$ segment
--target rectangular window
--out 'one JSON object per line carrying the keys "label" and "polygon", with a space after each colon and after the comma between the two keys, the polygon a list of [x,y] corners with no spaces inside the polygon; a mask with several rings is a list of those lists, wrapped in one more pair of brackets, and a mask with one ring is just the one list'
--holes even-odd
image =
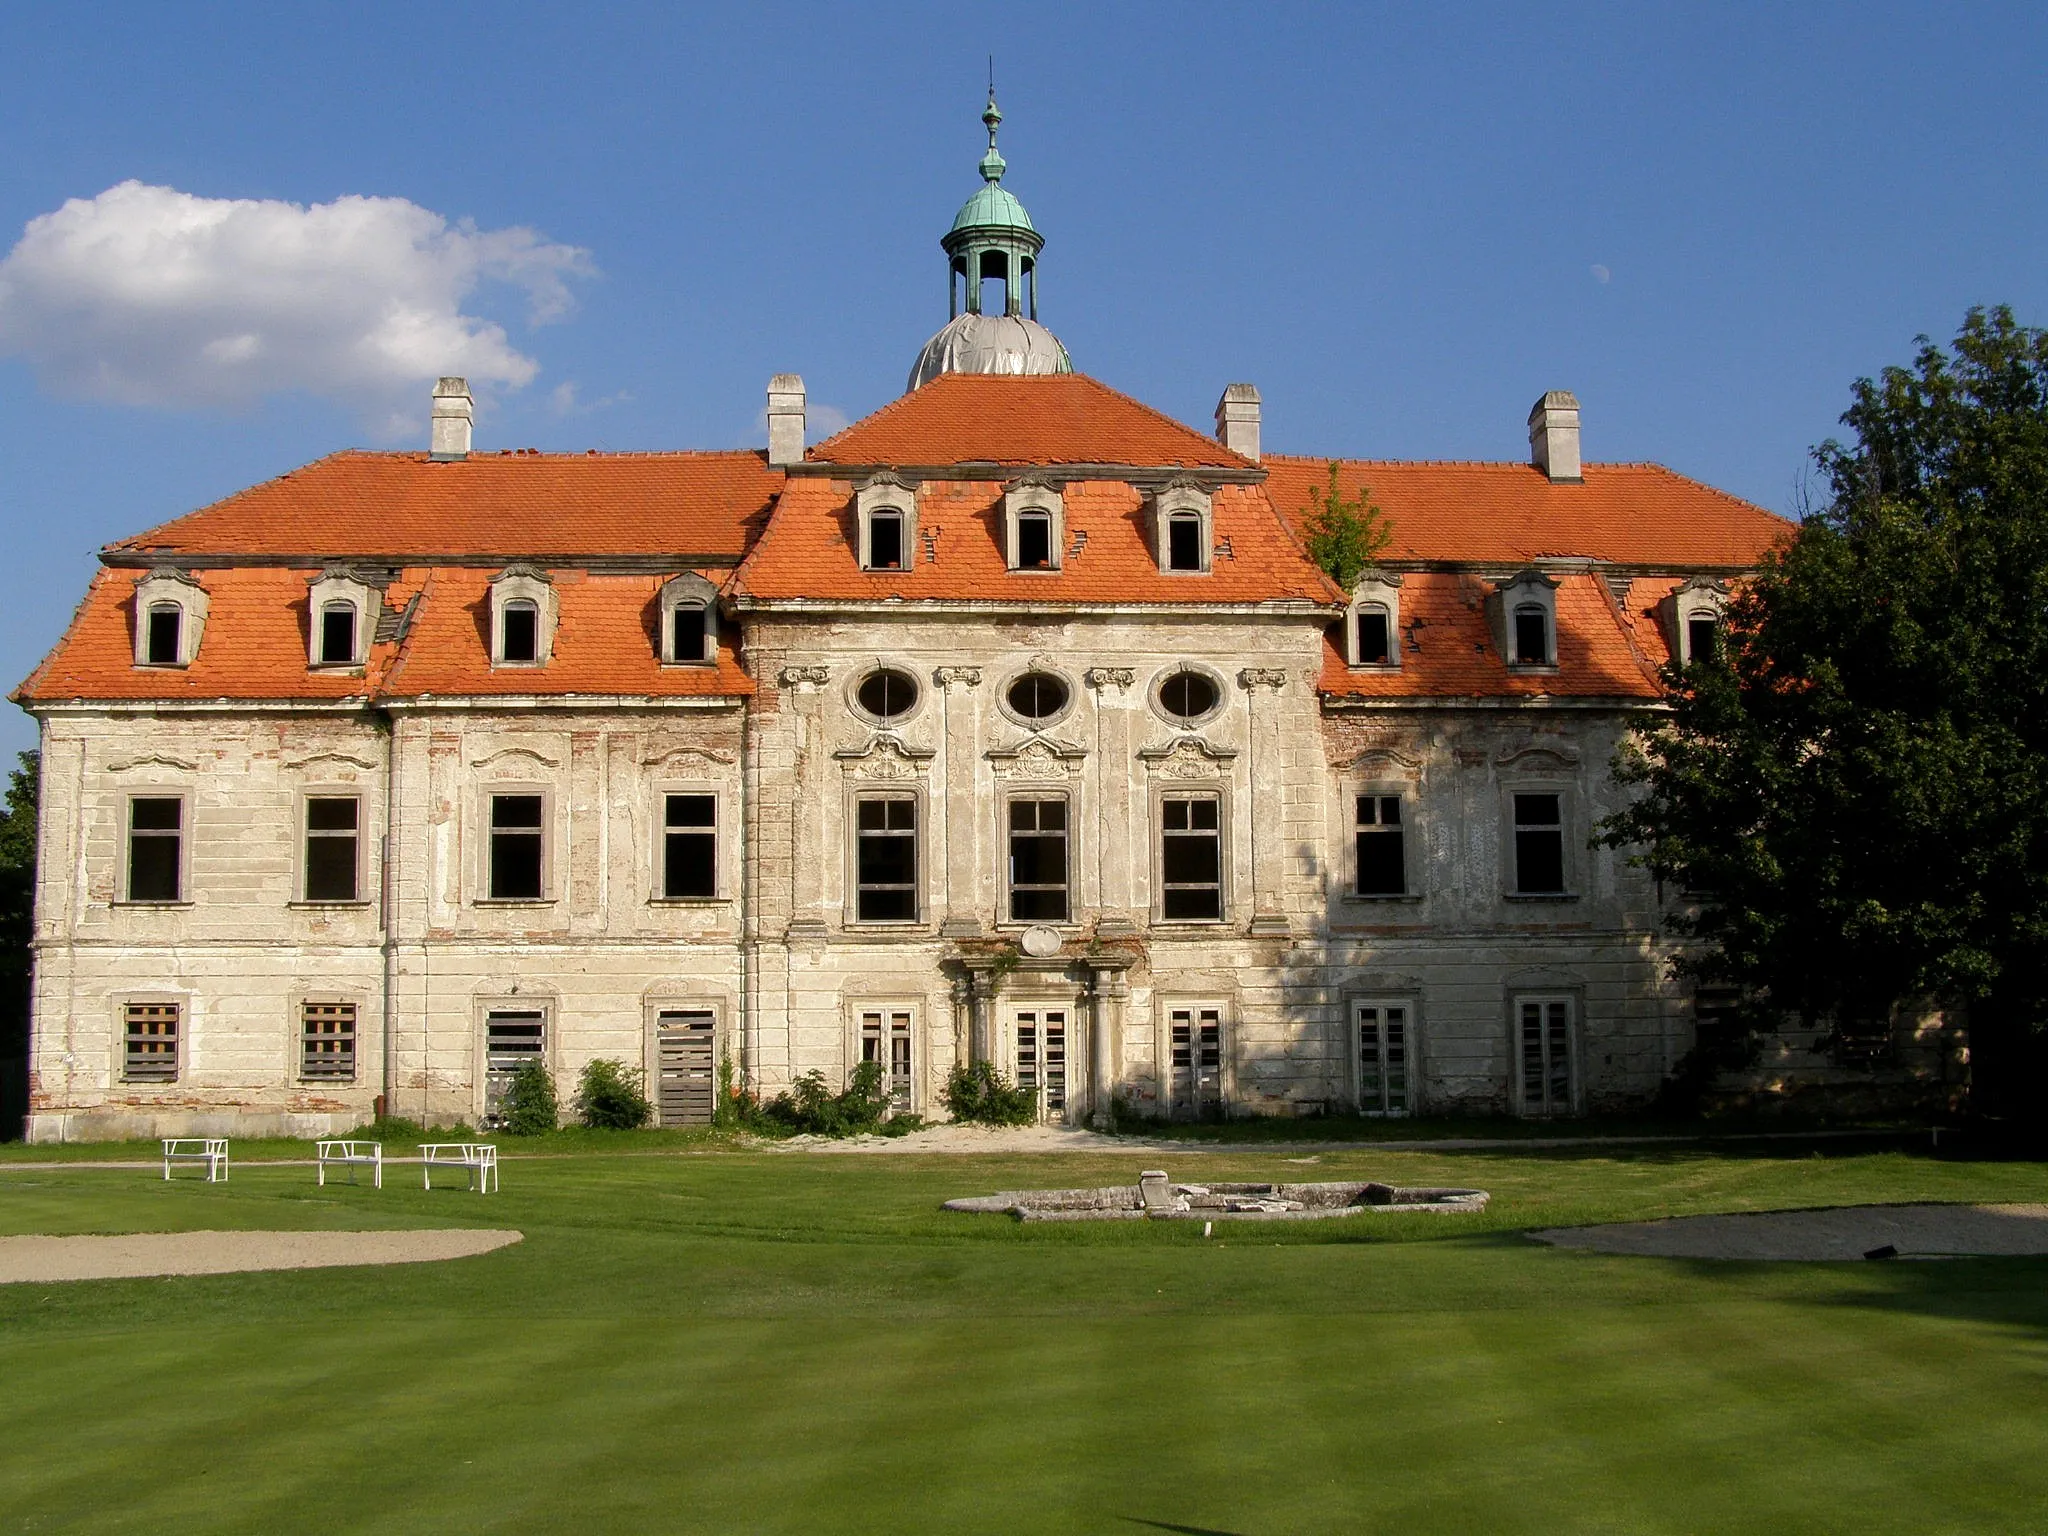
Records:
{"label": "rectangular window", "polygon": [[128,1081],[147,1082],[174,1082],[179,1074],[179,1055],[181,1008],[178,1003],[130,1003],[124,1009],[125,1040],[123,1077]]}
{"label": "rectangular window", "polygon": [[658,1113],[662,1126],[709,1125],[714,1119],[716,1085],[715,1018],[708,1010],[663,1010],[657,1017],[658,1057]]}
{"label": "rectangular window", "polygon": [[127,899],[132,902],[178,902],[182,893],[183,799],[176,797],[134,797],[129,803],[130,813]]}
{"label": "rectangular window", "polygon": [[325,664],[349,664],[356,660],[356,610],[352,604],[334,602],[324,607],[321,614],[320,659]]}
{"label": "rectangular window", "polygon": [[1513,797],[1516,891],[1526,894],[1560,894],[1565,892],[1563,831],[1561,817],[1561,797],[1555,793],[1515,793]]}
{"label": "rectangular window", "polygon": [[1020,569],[1048,569],[1052,563],[1052,519],[1043,513],[1019,514],[1017,533],[1017,564]]}
{"label": "rectangular window", "polygon": [[1067,802],[1061,798],[1012,800],[1009,805],[1010,916],[1013,921],[1063,923],[1069,920]]}
{"label": "rectangular window", "polygon": [[353,902],[359,899],[360,800],[354,796],[309,797],[306,802],[306,842],[304,868],[304,899],[309,902]]}
{"label": "rectangular window", "polygon": [[156,604],[149,609],[146,618],[145,655],[149,665],[178,665],[181,661],[182,609],[174,604]]}
{"label": "rectangular window", "polygon": [[1362,896],[1405,895],[1407,884],[1400,796],[1396,795],[1361,795],[1356,798],[1356,892]]}
{"label": "rectangular window", "polygon": [[538,900],[543,898],[544,797],[536,794],[495,794],[490,797],[488,896],[496,900]]}
{"label": "rectangular window", "polygon": [[1391,655],[1391,639],[1387,612],[1381,608],[1360,609],[1356,616],[1356,640],[1358,665],[1383,665],[1389,662]]}
{"label": "rectangular window", "polygon": [[714,898],[717,893],[717,862],[716,797],[709,794],[669,794],[664,796],[663,896],[671,899]]}
{"label": "rectangular window", "polygon": [[1695,615],[1687,621],[1687,661],[1693,663],[1705,662],[1713,658],[1716,652],[1718,629],[1718,620],[1710,615]]}
{"label": "rectangular window", "polygon": [[708,617],[706,607],[693,603],[682,603],[674,609],[671,616],[671,635],[672,659],[677,662],[701,662],[707,659]]}
{"label": "rectangular window", "polygon": [[350,1002],[306,1002],[302,1010],[300,1077],[307,1079],[351,1082],[357,1076],[357,1006]]}
{"label": "rectangular window", "polygon": [[1188,515],[1178,515],[1168,518],[1169,569],[1173,571],[1198,571],[1202,569],[1201,522],[1199,517]]}
{"label": "rectangular window", "polygon": [[1063,1119],[1067,1105],[1066,1051],[1067,1047],[1067,1013],[1062,1009],[1020,1011],[1014,1015],[1017,1085],[1036,1097],[1040,1119]]}
{"label": "rectangular window", "polygon": [[1525,606],[1517,609],[1514,618],[1515,660],[1521,665],[1547,665],[1550,661],[1547,620],[1542,607]]}
{"label": "rectangular window", "polygon": [[1161,916],[1170,921],[1216,921],[1222,919],[1220,819],[1220,802],[1214,797],[1175,797],[1162,801]]}
{"label": "rectangular window", "polygon": [[491,1011],[487,1016],[485,1049],[486,1085],[485,1118],[494,1122],[501,1116],[504,1097],[518,1071],[529,1062],[545,1062],[545,1043],[546,1014],[538,1010]]}
{"label": "rectangular window", "polygon": [[888,1095],[892,1111],[906,1114],[912,1109],[912,1049],[911,1016],[909,1010],[873,1010],[861,1014],[861,1061],[878,1063],[882,1066],[881,1086]]}
{"label": "rectangular window", "polygon": [[1221,1066],[1221,1008],[1191,1006],[1169,1008],[1169,1105],[1176,1118],[1203,1120],[1220,1116],[1222,1103]]}
{"label": "rectangular window", "polygon": [[1360,1003],[1353,1005],[1358,1055],[1359,1108],[1362,1114],[1377,1116],[1401,1116],[1409,1112],[1409,1014],[1406,1004]]}
{"label": "rectangular window", "polygon": [[868,797],[857,802],[856,919],[863,922],[914,921],[917,916],[917,805],[911,797]]}
{"label": "rectangular window", "polygon": [[871,514],[869,520],[869,570],[895,570],[904,568],[903,523],[900,513],[879,511]]}
{"label": "rectangular window", "polygon": [[501,661],[508,663],[533,663],[538,661],[539,616],[537,607],[532,601],[514,600],[505,605],[502,616],[502,644]]}
{"label": "rectangular window", "polygon": [[1570,1113],[1573,1105],[1572,1059],[1570,1046],[1571,1006],[1570,1000],[1525,998],[1517,1000],[1517,1013],[1524,1113],[1534,1115]]}

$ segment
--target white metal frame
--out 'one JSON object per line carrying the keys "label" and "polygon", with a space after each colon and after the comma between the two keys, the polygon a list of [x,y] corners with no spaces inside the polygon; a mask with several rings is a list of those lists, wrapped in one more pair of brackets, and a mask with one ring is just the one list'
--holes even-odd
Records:
{"label": "white metal frame", "polygon": [[173,1162],[199,1162],[206,1166],[205,1182],[226,1182],[229,1160],[227,1139],[189,1138],[162,1138],[163,1178],[169,1182]]}
{"label": "white metal frame", "polygon": [[489,1193],[498,1187],[497,1149],[493,1144],[473,1143],[451,1143],[447,1144],[422,1144],[420,1149],[423,1168],[423,1188],[431,1190],[431,1174],[435,1166],[463,1168],[467,1171],[470,1189],[480,1193]]}
{"label": "white metal frame", "polygon": [[327,1168],[331,1165],[347,1166],[350,1184],[356,1183],[355,1167],[369,1166],[373,1167],[374,1187],[382,1188],[383,1158],[381,1143],[355,1140],[316,1140],[317,1183],[324,1188]]}

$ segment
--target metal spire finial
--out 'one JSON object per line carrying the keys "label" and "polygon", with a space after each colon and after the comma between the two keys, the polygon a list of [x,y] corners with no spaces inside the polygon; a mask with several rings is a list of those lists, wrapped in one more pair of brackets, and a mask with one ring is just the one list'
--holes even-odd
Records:
{"label": "metal spire finial", "polygon": [[992,185],[999,183],[1006,169],[1006,163],[998,152],[996,145],[998,127],[1003,117],[997,106],[993,83],[993,62],[991,54],[989,66],[989,84],[987,105],[981,118],[988,129],[989,149],[979,166],[980,173],[986,181]]}

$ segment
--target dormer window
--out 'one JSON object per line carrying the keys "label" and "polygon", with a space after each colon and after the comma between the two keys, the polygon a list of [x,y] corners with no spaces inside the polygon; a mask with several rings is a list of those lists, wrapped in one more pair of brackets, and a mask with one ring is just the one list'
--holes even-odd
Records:
{"label": "dormer window", "polygon": [[1697,662],[1711,658],[1716,652],[1720,622],[1716,615],[1695,613],[1686,620],[1686,652],[1688,662]]}
{"label": "dormer window", "polygon": [[323,605],[320,616],[320,659],[323,664],[347,664],[356,661],[358,627],[356,607],[352,604],[341,602]]}
{"label": "dormer window", "polygon": [[1058,570],[1064,533],[1064,498],[1059,488],[1034,474],[1018,482],[1005,493],[1004,508],[1008,567],[1014,571],[1047,571]]}
{"label": "dormer window", "polygon": [[1191,479],[1177,478],[1159,491],[1154,502],[1155,546],[1162,572],[1195,575],[1209,570],[1213,543],[1211,498],[1208,492]]}
{"label": "dormer window", "polygon": [[195,578],[181,570],[169,566],[156,568],[136,583],[134,601],[134,664],[140,667],[183,667],[191,665],[198,652],[208,607],[208,594]]}
{"label": "dormer window", "polygon": [[1557,665],[1556,581],[1533,567],[1500,584],[1488,601],[1497,642],[1510,668],[1545,671]]}
{"label": "dormer window", "polygon": [[544,666],[550,656],[558,612],[553,586],[546,574],[530,566],[511,566],[491,582],[492,664],[503,666]]}
{"label": "dormer window", "polygon": [[873,572],[906,571],[913,566],[916,537],[916,489],[894,474],[885,471],[868,478],[857,494],[861,568]]}
{"label": "dormer window", "polygon": [[308,662],[315,668],[353,668],[364,664],[376,614],[381,610],[381,577],[374,583],[345,566],[329,566],[309,582]]}
{"label": "dormer window", "polygon": [[1347,663],[1354,667],[1398,667],[1400,663],[1399,634],[1399,602],[1402,579],[1400,574],[1373,569],[1364,573],[1357,583],[1347,618]]}
{"label": "dormer window", "polygon": [[1683,583],[1667,600],[1665,618],[1675,660],[1681,667],[1713,659],[1720,654],[1721,632],[1728,596],[1726,585],[1712,577],[1696,576]]}
{"label": "dormer window", "polygon": [[670,579],[661,590],[661,661],[666,665],[700,665],[715,662],[717,655],[716,622],[716,589],[708,579],[690,571]]}

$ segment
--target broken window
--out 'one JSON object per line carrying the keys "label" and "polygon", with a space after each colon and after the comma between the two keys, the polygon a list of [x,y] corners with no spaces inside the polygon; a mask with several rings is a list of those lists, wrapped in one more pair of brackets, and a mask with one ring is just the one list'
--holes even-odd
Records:
{"label": "broken window", "polygon": [[148,665],[176,666],[182,664],[182,643],[183,609],[173,602],[150,605],[146,617],[145,655]]}
{"label": "broken window", "polygon": [[179,1051],[181,1008],[176,1002],[129,1003],[124,1009],[124,1080],[140,1082],[174,1082],[179,1074]]}
{"label": "broken window", "polygon": [[1700,663],[1713,659],[1718,651],[1719,621],[1713,614],[1695,614],[1687,620],[1687,662]]}
{"label": "broken window", "polygon": [[1203,569],[1202,520],[1198,514],[1183,513],[1170,516],[1167,521],[1168,545],[1167,570],[1178,572],[1198,572]]}
{"label": "broken window", "polygon": [[501,1120],[503,1100],[515,1075],[529,1062],[545,1063],[546,1013],[539,1010],[490,1011],[486,1020],[486,1119],[493,1121]]}
{"label": "broken window", "polygon": [[357,1074],[357,1006],[352,1002],[308,1002],[302,1006],[300,1076],[306,1080],[353,1081]]}
{"label": "broken window", "polygon": [[1564,998],[1519,998],[1517,1006],[1523,1109],[1527,1115],[1569,1114],[1573,1107],[1573,1082],[1571,1044],[1571,1001]]}
{"label": "broken window", "polygon": [[700,603],[680,603],[671,613],[671,660],[680,663],[702,662],[710,658],[707,653],[709,636],[708,609]]}
{"label": "broken window", "polygon": [[874,1010],[861,1013],[861,1061],[879,1063],[882,1069],[880,1085],[887,1094],[892,1112],[907,1113],[912,1109],[912,1089],[913,1085],[911,1015],[908,1010]]}
{"label": "broken window", "polygon": [[657,1106],[661,1126],[711,1125],[716,1105],[715,1017],[711,1011],[676,1009],[657,1013]]}
{"label": "broken window", "polygon": [[1560,795],[1556,793],[1514,793],[1513,802],[1516,891],[1525,894],[1560,894],[1565,891],[1564,846]]}
{"label": "broken window", "polygon": [[903,517],[895,510],[878,510],[870,514],[868,533],[868,570],[902,570],[905,566]]}
{"label": "broken window", "polygon": [[351,603],[337,602],[323,605],[320,616],[319,659],[322,664],[333,665],[353,664],[357,659],[357,636],[356,607]]}
{"label": "broken window", "polygon": [[1356,616],[1356,665],[1385,665],[1391,660],[1391,635],[1388,612],[1383,608],[1375,606],[1358,609]]}
{"label": "broken window", "polygon": [[914,921],[917,916],[917,805],[914,798],[903,796],[870,796],[857,801],[856,916],[862,922]]}
{"label": "broken window", "polygon": [[306,800],[306,841],[304,871],[304,899],[309,902],[353,902],[359,899],[360,800],[353,796],[314,796]]}
{"label": "broken window", "polygon": [[1544,608],[1534,603],[1516,607],[1514,614],[1514,629],[1515,663],[1522,665],[1548,665],[1551,661],[1548,617]]}
{"label": "broken window", "polygon": [[1362,896],[1402,895],[1407,889],[1401,803],[1399,795],[1359,795],[1356,800],[1355,856],[1356,860],[1356,893]]}
{"label": "broken window", "polygon": [[1189,1006],[1169,1008],[1169,1103],[1176,1118],[1207,1119],[1220,1115],[1222,1102],[1221,1063],[1222,1016],[1220,1007]]}
{"label": "broken window", "polygon": [[536,794],[495,794],[490,797],[488,896],[494,900],[540,900],[544,893],[544,796]]}
{"label": "broken window", "polygon": [[1019,1011],[1015,1016],[1017,1085],[1036,1096],[1040,1119],[1063,1119],[1067,1103],[1067,1012],[1062,1009]]}
{"label": "broken window", "polygon": [[1162,881],[1161,914],[1168,921],[1219,921],[1222,917],[1220,831],[1220,802],[1213,796],[1173,796],[1162,801],[1161,868]]}
{"label": "broken window", "polygon": [[1026,512],[1019,515],[1017,525],[1017,569],[1047,569],[1053,565],[1052,539],[1053,535],[1053,520],[1049,514],[1042,512]]}
{"label": "broken window", "polygon": [[183,798],[172,796],[139,796],[129,801],[128,900],[132,902],[178,902],[182,895]]}
{"label": "broken window", "polygon": [[1408,1010],[1406,1004],[1360,1003],[1354,1005],[1358,1058],[1359,1107],[1362,1114],[1377,1116],[1404,1116],[1409,1110]]}
{"label": "broken window", "polygon": [[1067,805],[1064,798],[1014,799],[1009,806],[1010,919],[1019,922],[1065,922],[1069,919]]}
{"label": "broken window", "polygon": [[717,840],[715,795],[701,794],[670,794],[664,795],[663,896],[670,899],[713,898],[717,893]]}
{"label": "broken window", "polygon": [[499,660],[504,663],[529,664],[538,662],[539,638],[539,611],[536,603],[526,599],[515,599],[505,602],[501,618],[501,646]]}

